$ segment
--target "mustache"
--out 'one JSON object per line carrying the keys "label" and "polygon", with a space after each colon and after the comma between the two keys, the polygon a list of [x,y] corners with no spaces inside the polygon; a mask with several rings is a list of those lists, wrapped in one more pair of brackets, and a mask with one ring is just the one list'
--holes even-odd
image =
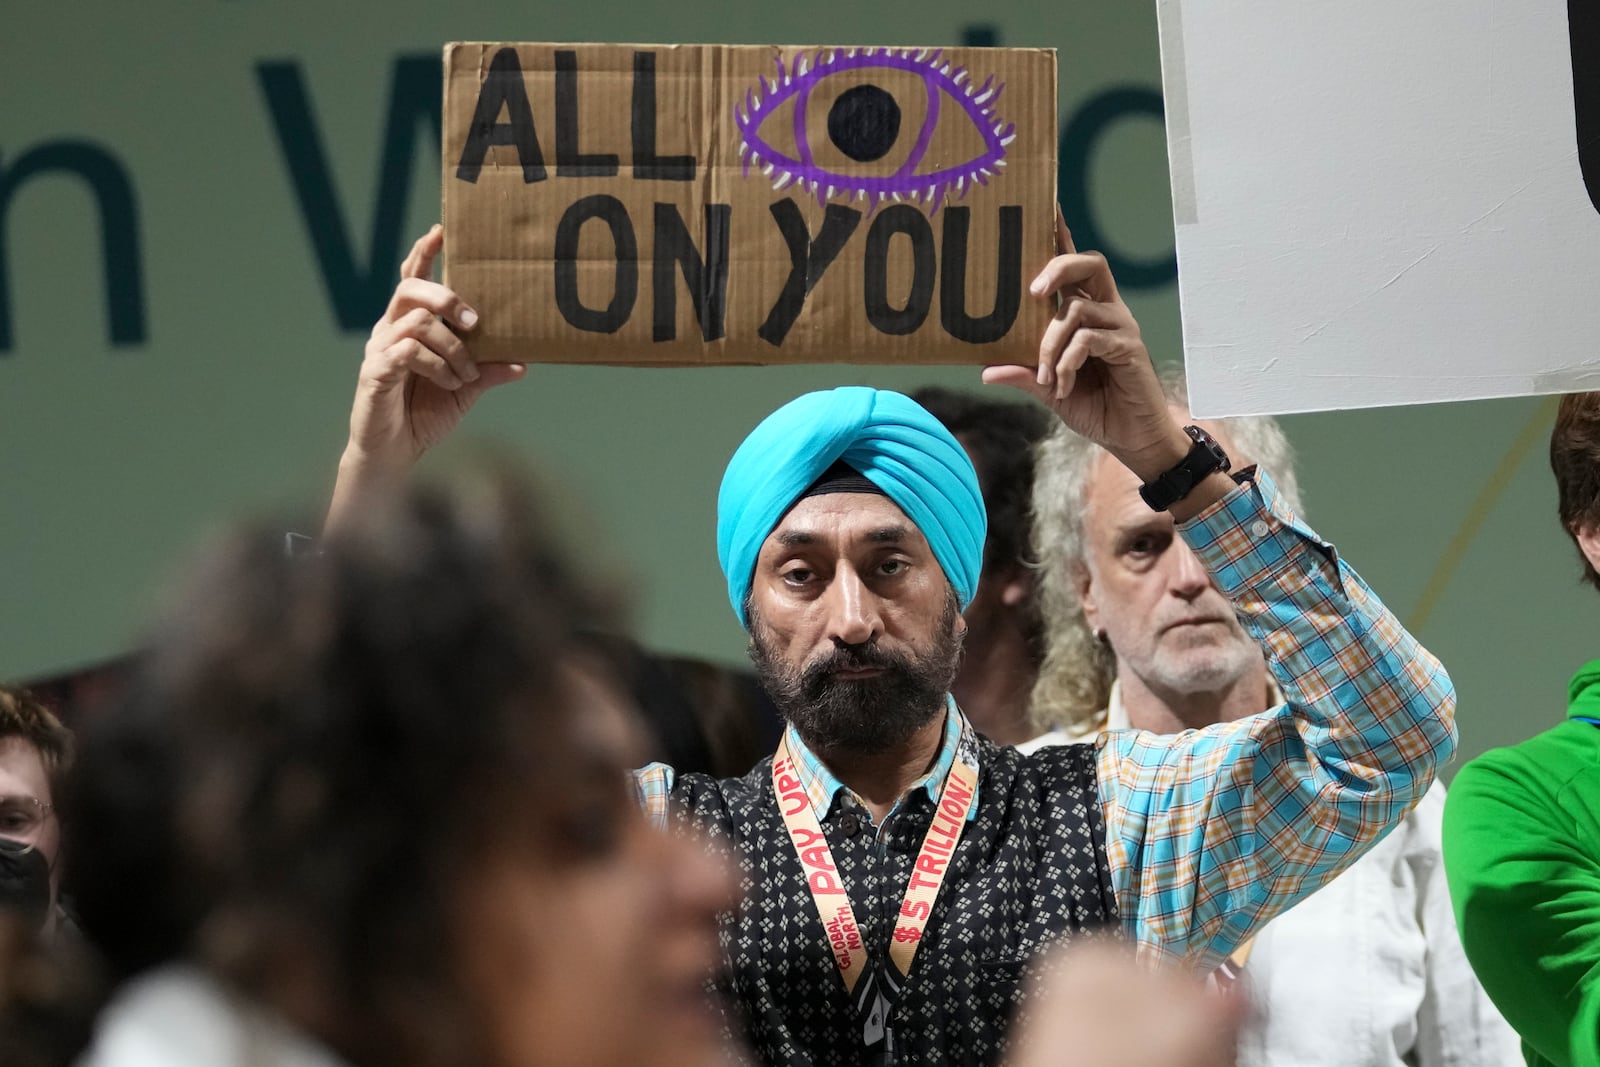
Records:
{"label": "mustache", "polygon": [[837,647],[806,666],[802,679],[808,683],[823,681],[829,675],[842,670],[860,670],[881,669],[887,671],[909,671],[913,666],[909,658],[884,650],[873,641],[864,644]]}

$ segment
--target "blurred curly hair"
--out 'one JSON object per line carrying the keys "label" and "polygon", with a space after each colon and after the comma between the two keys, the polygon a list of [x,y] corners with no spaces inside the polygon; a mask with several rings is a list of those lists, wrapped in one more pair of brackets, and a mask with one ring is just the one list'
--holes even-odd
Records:
{"label": "blurred curly hair", "polygon": [[329,538],[315,555],[288,557],[278,521],[252,526],[228,536],[202,557],[152,630],[128,692],[85,736],[73,805],[73,851],[83,923],[118,977],[181,955],[292,1018],[307,995],[291,986],[313,960],[324,1028],[297,1018],[350,1062],[465,1065],[482,1055],[469,1007],[454,992],[454,893],[484,847],[535,847],[552,836],[539,815],[563,784],[563,736],[577,714],[563,666],[576,634],[609,619],[610,609],[571,574],[529,491],[501,475],[460,490],[416,489],[400,495]]}

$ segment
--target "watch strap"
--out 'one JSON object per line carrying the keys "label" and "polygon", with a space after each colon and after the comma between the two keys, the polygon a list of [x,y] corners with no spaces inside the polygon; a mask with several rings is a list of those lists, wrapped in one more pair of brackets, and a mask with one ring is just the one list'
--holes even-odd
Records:
{"label": "watch strap", "polygon": [[1226,453],[1208,433],[1195,425],[1183,427],[1193,444],[1189,452],[1180,462],[1140,488],[1140,496],[1153,511],[1165,511],[1188,495],[1201,480],[1218,470],[1226,472],[1230,469],[1230,460]]}

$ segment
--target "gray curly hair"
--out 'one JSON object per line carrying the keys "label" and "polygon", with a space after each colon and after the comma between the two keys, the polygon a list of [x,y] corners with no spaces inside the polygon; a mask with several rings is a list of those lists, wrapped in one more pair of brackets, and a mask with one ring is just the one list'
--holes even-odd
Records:
{"label": "gray curly hair", "polygon": [[[1037,445],[1032,506],[1032,546],[1039,572],[1036,588],[1045,629],[1045,656],[1031,697],[1030,719],[1040,733],[1057,727],[1079,732],[1092,726],[1106,708],[1117,667],[1112,650],[1089,630],[1079,598],[1077,577],[1085,565],[1085,532],[1082,520],[1085,493],[1100,447],[1060,424]],[[1275,418],[1253,416],[1218,420],[1235,452],[1269,470],[1280,492],[1295,514],[1302,512],[1291,447]],[[1181,368],[1170,369],[1161,374],[1163,389],[1172,405],[1188,410],[1187,386]]]}

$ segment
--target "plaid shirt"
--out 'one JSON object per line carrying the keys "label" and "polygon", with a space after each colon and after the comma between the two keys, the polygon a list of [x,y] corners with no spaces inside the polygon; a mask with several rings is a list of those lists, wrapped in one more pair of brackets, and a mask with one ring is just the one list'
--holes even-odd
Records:
{"label": "plaid shirt", "polygon": [[[1286,702],[1248,719],[1168,736],[1121,730],[1098,739],[1098,784],[1117,912],[1143,955],[1173,958],[1209,970],[1264,923],[1330,879],[1395,826],[1421,797],[1455,748],[1454,689],[1440,664],[1410,636],[1354,571],[1288,510],[1268,475],[1261,472],[1179,530],[1233,604],[1246,630],[1262,645]],[[808,791],[820,818],[844,787],[791,734],[791,749],[806,769]],[[672,769],[657,763],[635,774],[642,803],[652,818],[664,824],[674,780]],[[934,773],[949,767],[960,730],[953,714]],[[917,786],[937,790],[933,774]]]}

